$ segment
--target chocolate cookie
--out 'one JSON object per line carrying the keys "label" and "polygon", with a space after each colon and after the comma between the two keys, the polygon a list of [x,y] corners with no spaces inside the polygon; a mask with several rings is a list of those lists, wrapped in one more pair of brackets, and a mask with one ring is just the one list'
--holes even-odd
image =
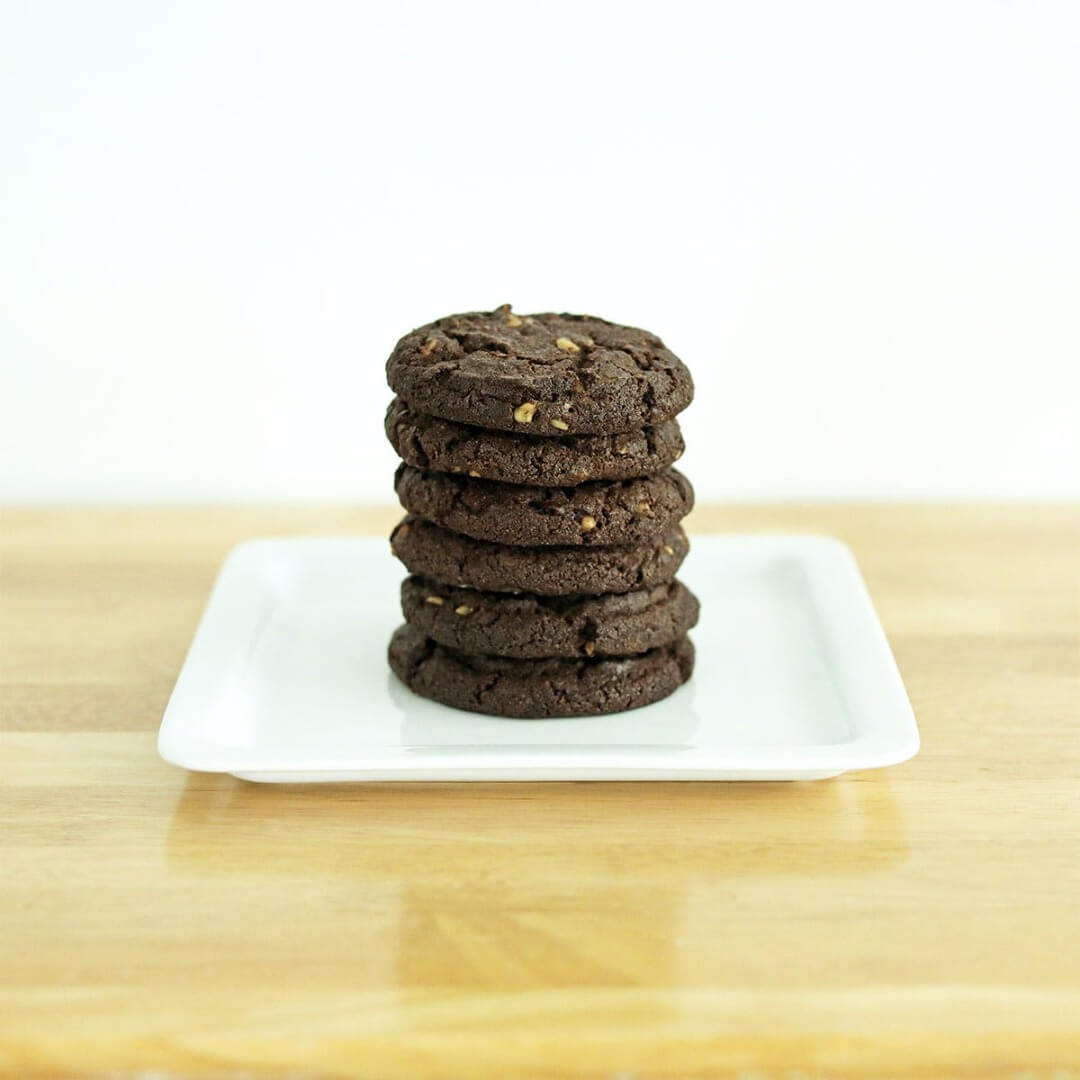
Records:
{"label": "chocolate cookie", "polygon": [[695,596],[678,581],[628,593],[595,596],[544,597],[533,594],[494,593],[450,586],[414,576],[402,581],[401,605],[407,623],[442,645],[465,651],[520,658],[631,656],[671,643],[684,636],[697,621],[699,605]]}
{"label": "chocolate cookie", "polygon": [[543,718],[595,715],[641,707],[667,696],[691,677],[695,651],[687,638],[633,657],[614,659],[516,659],[464,653],[438,644],[407,623],[396,630],[389,645],[389,664],[403,683],[416,693],[456,708],[508,717]]}
{"label": "chocolate cookie", "polygon": [[691,402],[694,386],[686,366],[651,333],[589,316],[549,313],[519,317],[506,305],[492,312],[452,315],[414,330],[398,342],[386,364],[389,385],[415,409],[431,415],[493,429],[553,437],[569,434],[609,434],[636,430],[668,421]]}
{"label": "chocolate cookie", "polygon": [[547,438],[500,433],[414,412],[402,398],[395,398],[386,413],[385,428],[389,440],[402,460],[415,467],[516,484],[533,484],[545,486],[570,486],[589,480],[616,480],[650,475],[664,470],[682,455],[684,444],[677,420],[669,420],[655,427],[614,435],[588,435]]}
{"label": "chocolate cookie", "polygon": [[594,595],[643,589],[671,581],[690,548],[684,531],[676,525],[658,539],[642,546],[522,548],[477,540],[448,531],[415,516],[407,516],[391,534],[391,550],[412,573],[443,582],[494,592],[525,592],[550,596],[577,594]]}
{"label": "chocolate cookie", "polygon": [[673,468],[649,477],[618,481],[598,481],[567,488],[509,484],[417,469],[402,463],[395,476],[395,488],[404,509],[466,536],[501,543],[526,546],[569,545],[641,545],[661,536],[688,513],[693,505],[693,490],[684,476]]}

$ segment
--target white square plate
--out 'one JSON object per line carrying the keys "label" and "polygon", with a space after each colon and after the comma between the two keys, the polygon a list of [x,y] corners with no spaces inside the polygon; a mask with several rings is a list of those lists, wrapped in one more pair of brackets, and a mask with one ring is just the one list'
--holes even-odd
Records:
{"label": "white square plate", "polygon": [[662,702],[611,716],[550,720],[503,719],[455,710],[415,696],[397,681],[386,664],[386,644],[400,617],[398,590],[402,572],[383,539],[256,539],[232,550],[219,576],[161,724],[158,750],[167,761],[194,770],[229,772],[245,779],[280,782],[361,780],[814,779],[905,761],[918,751],[918,730],[901,679],[854,560],[846,546],[828,538],[794,535],[697,536],[681,576],[702,602],[702,620],[692,634],[697,650],[697,669],[690,683]]}

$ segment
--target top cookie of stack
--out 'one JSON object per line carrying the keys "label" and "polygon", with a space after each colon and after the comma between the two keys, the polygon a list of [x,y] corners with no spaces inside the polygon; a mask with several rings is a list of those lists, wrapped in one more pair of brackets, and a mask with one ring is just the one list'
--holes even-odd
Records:
{"label": "top cookie of stack", "polygon": [[516,315],[507,304],[493,312],[450,316],[413,331],[398,342],[387,364],[388,381],[398,396],[387,411],[386,433],[403,461],[394,486],[409,516],[396,528],[391,545],[414,576],[402,588],[407,621],[391,644],[391,664],[406,683],[420,693],[462,707],[508,715],[552,716],[615,711],[663,697],[688,677],[693,654],[684,632],[696,620],[697,602],[673,577],[688,547],[679,522],[692,506],[692,488],[672,466],[684,448],[676,417],[694,395],[687,368],[653,334],[591,317],[560,314]]}

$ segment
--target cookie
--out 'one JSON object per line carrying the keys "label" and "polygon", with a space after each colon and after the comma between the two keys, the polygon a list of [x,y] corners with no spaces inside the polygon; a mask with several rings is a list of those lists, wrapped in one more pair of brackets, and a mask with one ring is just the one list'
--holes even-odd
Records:
{"label": "cookie", "polygon": [[637,656],[614,659],[519,659],[464,653],[437,643],[406,623],[394,633],[388,650],[390,666],[405,685],[418,694],[453,707],[500,716],[538,719],[612,713],[643,706],[664,698],[691,677],[695,652],[687,637]]}
{"label": "cookie", "polygon": [[556,438],[567,434],[614,434],[662,424],[683,410],[693,398],[693,383],[687,367],[651,333],[589,316],[548,313],[519,317],[506,305],[494,311],[448,316],[412,331],[399,341],[386,364],[389,385],[419,412],[481,427]]}
{"label": "cookie", "polygon": [[620,480],[662,472],[680,457],[685,447],[677,420],[670,420],[653,427],[615,435],[588,435],[545,438],[499,433],[415,412],[400,398],[395,398],[387,412],[385,422],[386,435],[400,457],[411,466],[510,483],[549,486],[571,486],[590,480]]}
{"label": "cookie", "polygon": [[410,626],[442,645],[465,651],[520,658],[630,656],[675,642],[696,624],[699,608],[697,598],[679,581],[627,593],[598,596],[545,597],[532,594],[493,593],[445,585],[413,575],[401,583],[402,612]]}
{"label": "cookie", "polygon": [[407,516],[391,534],[391,550],[412,573],[442,582],[492,592],[525,592],[550,596],[574,594],[594,595],[644,589],[673,580],[690,547],[684,531],[676,525],[658,539],[642,546],[522,548],[476,540],[454,533],[417,517]]}
{"label": "cookie", "polygon": [[621,481],[598,481],[567,488],[509,484],[417,469],[402,463],[395,476],[395,488],[402,506],[408,511],[469,537],[500,543],[527,546],[570,545],[639,545],[651,542],[683,518],[693,506],[693,491],[687,479],[673,468],[653,476]]}

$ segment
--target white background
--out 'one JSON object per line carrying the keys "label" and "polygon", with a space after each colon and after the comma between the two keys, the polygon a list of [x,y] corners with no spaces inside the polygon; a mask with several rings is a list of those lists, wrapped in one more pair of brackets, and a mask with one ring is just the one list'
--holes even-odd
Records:
{"label": "white background", "polygon": [[655,329],[693,368],[699,395],[685,418],[687,469],[703,498],[1080,496],[1080,3],[461,3],[0,3],[0,501],[391,500],[392,454],[382,436],[385,358],[399,334],[440,314],[513,302],[517,310],[582,310]]}

